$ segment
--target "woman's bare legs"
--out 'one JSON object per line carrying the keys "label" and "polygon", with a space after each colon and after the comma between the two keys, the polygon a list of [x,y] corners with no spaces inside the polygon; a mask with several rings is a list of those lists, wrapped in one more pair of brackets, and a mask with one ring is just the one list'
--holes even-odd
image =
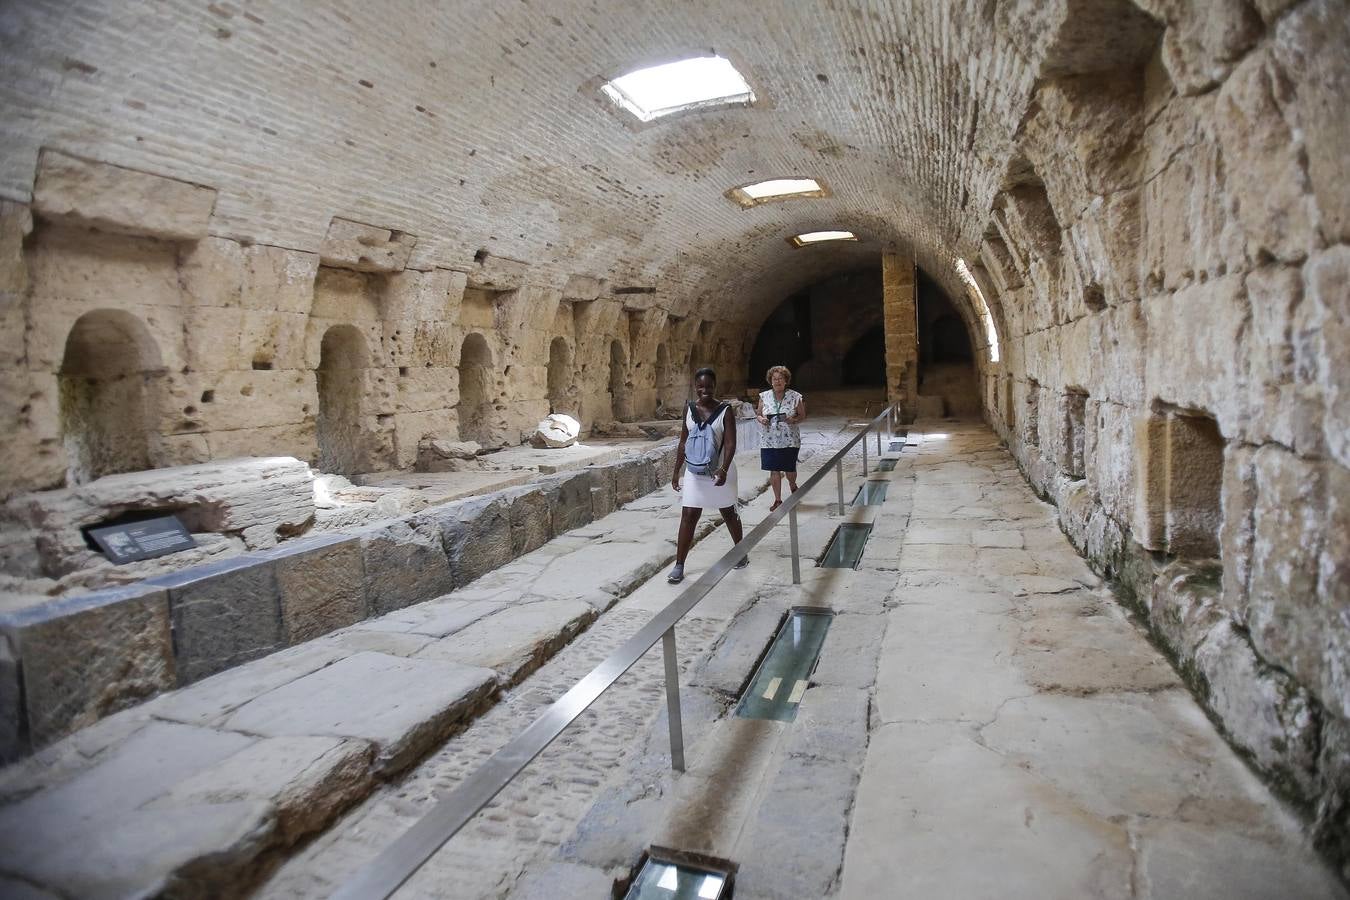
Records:
{"label": "woman's bare legs", "polygon": [[783,473],[776,471],[771,471],[771,485],[774,497],[774,501],[770,511],[772,511],[781,505],[781,485]]}
{"label": "woman's bare legs", "polygon": [[702,512],[701,508],[683,507],[677,541],[677,549],[676,564],[683,566],[691,545],[696,526]]}
{"label": "woman's bare legs", "polygon": [[[743,536],[742,522],[734,505],[719,510],[726,525],[734,545],[740,542]],[[733,568],[742,568],[748,565],[748,554],[733,566]]]}
{"label": "woman's bare legs", "polygon": [[788,481],[791,493],[795,493],[798,489],[796,471],[793,471],[785,473]]}

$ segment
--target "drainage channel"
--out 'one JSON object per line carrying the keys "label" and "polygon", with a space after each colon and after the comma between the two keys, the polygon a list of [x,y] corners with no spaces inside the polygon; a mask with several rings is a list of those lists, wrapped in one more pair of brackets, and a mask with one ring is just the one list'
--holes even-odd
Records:
{"label": "drainage channel", "polygon": [[818,566],[825,568],[857,568],[866,544],[872,530],[872,524],[856,523],[846,523],[839,526],[821,557]]}
{"label": "drainage channel", "polygon": [[862,506],[874,506],[882,504],[886,498],[889,481],[869,481],[864,482],[860,488],[851,505],[855,507]]}
{"label": "drainage channel", "polygon": [[737,709],[738,717],[782,721],[794,721],[801,700],[807,688],[809,676],[814,669],[833,615],[831,611],[815,609],[794,609],[783,623],[768,653],[753,677]]}

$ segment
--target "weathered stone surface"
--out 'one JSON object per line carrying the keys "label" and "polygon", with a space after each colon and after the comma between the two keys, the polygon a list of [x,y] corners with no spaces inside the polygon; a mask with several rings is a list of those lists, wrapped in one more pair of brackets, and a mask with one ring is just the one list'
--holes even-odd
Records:
{"label": "weathered stone surface", "polygon": [[211,188],[98,162],[81,159],[51,150],[44,150],[40,156],[33,194],[34,209],[41,217],[80,227],[173,240],[192,241],[206,237],[208,221],[216,200],[216,191]]}
{"label": "weathered stone surface", "polygon": [[423,512],[419,519],[438,530],[455,585],[462,586],[507,563],[515,556],[510,504],[499,496],[465,499]]}
{"label": "weathered stone surface", "polygon": [[405,267],[417,239],[411,235],[379,228],[340,218],[334,216],[320,250],[320,262],[326,266],[349,269],[360,272],[399,272]]}
{"label": "weathered stone surface", "polygon": [[455,579],[446,556],[439,527],[432,521],[422,518],[396,520],[384,525],[373,526],[358,533],[361,541],[367,604],[371,613],[381,614],[448,593],[455,586]]}
{"label": "weathered stone surface", "polygon": [[588,523],[593,520],[593,512],[591,492],[592,474],[589,470],[576,473],[569,473],[541,480],[538,485],[548,498],[552,515],[552,533],[559,535]]}
{"label": "weathered stone surface", "polygon": [[[362,651],[248,702],[226,720],[226,728],[269,737],[319,735],[366,740],[375,745],[375,772],[386,776],[407,766],[448,733],[495,689],[496,679],[490,670],[442,660],[403,658]],[[387,702],[390,697],[403,698],[397,705]]]}
{"label": "weathered stone surface", "polygon": [[555,413],[550,415],[540,422],[530,440],[533,446],[551,448],[561,448],[573,445],[580,434],[581,426],[576,419],[568,415]]}
{"label": "weathered stone surface", "polygon": [[590,605],[576,600],[543,600],[509,606],[443,638],[418,653],[418,659],[448,660],[468,666],[493,669],[504,684],[514,684],[534,670],[590,623],[597,615]]}
{"label": "weathered stone surface", "polygon": [[250,801],[270,805],[279,841],[288,844],[326,825],[335,815],[368,792],[373,782],[369,768],[371,749],[364,741],[327,737],[282,737],[261,739],[218,764],[181,781],[143,808],[150,810],[169,810]]}
{"label": "weathered stone surface", "polygon": [[272,547],[281,535],[301,529],[313,518],[315,509],[308,465],[289,457],[223,460],[204,464],[106,476],[73,488],[22,495],[9,500],[5,516],[28,529],[42,572],[56,578],[103,557],[88,548],[80,529],[132,512],[160,511],[177,515],[189,531],[238,535],[249,548]]}
{"label": "weathered stone surface", "polygon": [[134,586],[56,600],[23,613],[0,616],[0,631],[5,632],[21,663],[25,715],[22,722],[7,717],[8,728],[20,726],[36,748],[175,685],[174,653],[170,632],[169,601],[166,590]]}
{"label": "weathered stone surface", "polygon": [[507,491],[502,499],[510,505],[511,540],[513,557],[518,557],[541,547],[553,536],[551,511],[549,507],[548,496],[533,486]]}
{"label": "weathered stone surface", "polygon": [[281,617],[280,598],[274,569],[270,562],[249,557],[242,557],[148,580],[146,584],[168,588],[179,684],[188,684],[231,667],[266,655],[285,646]]}
{"label": "weathered stone surface", "polygon": [[367,616],[362,546],[357,538],[337,535],[327,535],[288,541],[268,554],[275,573],[280,600],[283,633],[286,644],[297,644],[362,620]]}

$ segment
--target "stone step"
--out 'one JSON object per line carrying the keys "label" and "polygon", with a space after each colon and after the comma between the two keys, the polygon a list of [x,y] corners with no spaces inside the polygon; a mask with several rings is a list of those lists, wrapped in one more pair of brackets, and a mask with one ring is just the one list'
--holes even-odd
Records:
{"label": "stone step", "polygon": [[[404,770],[496,703],[501,691],[527,677],[608,609],[664,567],[673,556],[677,497],[668,488],[556,539],[442,597],[399,609],[211,676],[82,729],[0,774],[0,877],[65,895],[98,897],[170,893],[235,894],[255,882],[286,847],[321,829],[383,781]],[[766,488],[767,478],[745,478],[742,493],[751,497]],[[705,517],[701,535],[712,531],[715,522]]]}

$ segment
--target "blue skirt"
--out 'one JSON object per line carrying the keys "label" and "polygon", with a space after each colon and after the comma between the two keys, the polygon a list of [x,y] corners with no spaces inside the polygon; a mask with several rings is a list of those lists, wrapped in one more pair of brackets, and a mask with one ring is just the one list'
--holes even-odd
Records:
{"label": "blue skirt", "polygon": [[800,447],[787,447],[785,448],[761,448],[761,468],[765,471],[790,472],[795,473],[797,469],[797,463]]}

